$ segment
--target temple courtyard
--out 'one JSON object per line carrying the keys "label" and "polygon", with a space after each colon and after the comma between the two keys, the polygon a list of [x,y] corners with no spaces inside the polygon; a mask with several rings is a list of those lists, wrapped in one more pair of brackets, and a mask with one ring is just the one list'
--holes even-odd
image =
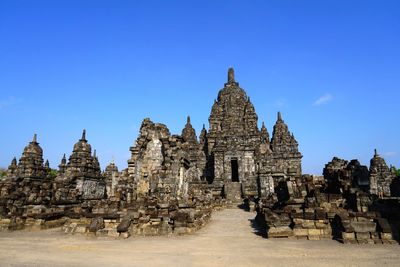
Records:
{"label": "temple courtyard", "polygon": [[89,237],[80,234],[68,235],[62,233],[60,229],[33,232],[29,231],[5,232],[0,233],[0,266],[378,266],[397,266],[400,259],[400,245],[344,245],[334,241],[314,241],[282,239],[266,239],[258,234],[257,226],[253,221],[256,214],[238,209],[226,209],[213,213],[210,223],[195,234],[183,236],[136,237],[128,239],[120,239]]}

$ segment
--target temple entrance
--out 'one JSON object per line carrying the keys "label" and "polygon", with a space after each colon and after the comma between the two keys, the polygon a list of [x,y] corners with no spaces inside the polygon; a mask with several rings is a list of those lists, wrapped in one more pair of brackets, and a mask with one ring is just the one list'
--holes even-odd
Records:
{"label": "temple entrance", "polygon": [[275,186],[275,191],[277,195],[279,203],[280,202],[284,202],[289,200],[290,198],[289,192],[288,190],[287,183],[284,181],[280,181],[276,187]]}
{"label": "temple entrance", "polygon": [[239,177],[238,160],[236,159],[232,159],[231,162],[232,178],[232,182],[239,182]]}

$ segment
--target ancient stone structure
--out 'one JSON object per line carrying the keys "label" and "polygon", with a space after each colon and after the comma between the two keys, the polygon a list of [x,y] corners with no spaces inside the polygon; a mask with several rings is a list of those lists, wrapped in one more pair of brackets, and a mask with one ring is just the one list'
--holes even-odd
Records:
{"label": "ancient stone structure", "polygon": [[14,157],[9,167],[8,166],[7,176],[10,177],[15,177],[17,174],[18,167],[17,165],[17,161],[15,157]]}
{"label": "ancient stone structure", "polygon": [[58,199],[64,199],[66,198],[73,202],[76,197],[84,199],[102,199],[105,195],[105,183],[101,171],[98,159],[97,160],[96,151],[92,156],[92,150],[91,146],[86,139],[86,130],[83,130],[81,139],[73,146],[73,151],[67,164],[66,161],[65,154],[59,166],[59,176],[55,179],[59,184],[57,194]]}
{"label": "ancient stone structure", "polygon": [[376,149],[374,156],[371,160],[370,169],[370,190],[371,194],[376,194],[382,196],[391,196],[390,187],[392,182],[395,177],[393,175],[386,163],[384,159],[378,155]]}
{"label": "ancient stone structure", "polygon": [[66,166],[65,172],[67,177],[74,179],[75,178],[96,179],[100,177],[101,172],[98,160],[95,153],[92,156],[92,150],[91,145],[87,142],[86,137],[86,130],[83,130],[82,136],[80,140],[74,145],[72,153]]}
{"label": "ancient stone structure", "polygon": [[106,189],[107,195],[110,199],[110,197],[114,197],[116,192],[116,188],[118,184],[120,176],[120,174],[117,167],[114,162],[111,162],[106,168],[103,175],[105,177],[106,181]]}
{"label": "ancient stone structure", "polygon": [[128,171],[131,178],[136,187],[136,193],[140,195],[158,194],[162,197],[168,198],[173,196],[187,200],[190,191],[194,190],[191,185],[196,185],[196,188],[202,184],[204,188],[206,184],[202,179],[202,171],[197,165],[200,149],[195,132],[190,123],[189,119],[183,132],[183,136],[171,135],[167,127],[161,124],[156,124],[146,118],[142,124],[139,137],[136,142],[135,146],[131,148],[132,156],[128,163],[129,164]]}
{"label": "ancient stone structure", "polygon": [[362,166],[357,160],[348,161],[335,157],[325,166],[323,179],[304,175],[298,187],[301,191],[297,194],[304,197],[289,199],[283,203],[273,197],[260,199],[258,209],[258,221],[266,226],[266,235],[271,238],[282,237],[313,240],[328,239],[335,239],[345,243],[398,243],[393,240],[399,240],[400,207],[398,198],[390,197],[390,189],[393,185],[394,178],[384,160],[376,153],[371,161],[370,171],[366,166]]}
{"label": "ancient stone structure", "polygon": [[228,81],[220,91],[217,99],[214,103],[209,120],[210,127],[209,131],[205,136],[205,141],[208,145],[207,150],[207,166],[211,169],[207,172],[209,181],[214,185],[214,189],[218,192],[223,190],[228,199],[241,199],[241,196],[250,197],[258,196],[260,192],[265,195],[274,192],[275,188],[283,183],[286,189],[288,182],[290,188],[297,177],[301,177],[301,160],[302,156],[299,152],[297,142],[282,119],[281,113],[278,113],[278,119],[275,125],[271,142],[270,141],[268,132],[264,124],[260,131],[258,127],[258,118],[254,107],[246,93],[235,80],[234,69],[228,69]]}
{"label": "ancient stone structure", "polygon": [[[43,151],[38,142],[37,141],[37,135],[35,134],[32,141],[26,146],[18,164],[18,167],[15,174],[16,175],[21,178],[33,178],[39,179],[45,177],[46,175],[43,157]],[[13,167],[15,167],[15,162],[14,159],[9,169],[9,173],[13,172]]]}
{"label": "ancient stone structure", "polygon": [[63,174],[64,173],[65,173],[66,168],[67,164],[66,155],[64,154],[60,164],[58,167],[59,167],[59,173]]}
{"label": "ancient stone structure", "polygon": [[250,99],[235,79],[234,70],[229,68],[227,82],[219,92],[211,110],[208,132],[204,124],[198,139],[189,117],[180,135],[172,135],[167,126],[147,119],[143,120],[138,138],[131,150],[128,168],[121,170],[112,161],[102,173],[96,153],[86,139],[86,130],[75,145],[69,158],[64,154],[57,171],[51,169],[49,162],[43,160],[43,151],[35,137],[25,148],[19,161],[15,157],[11,162],[5,179],[0,180],[0,230],[43,229],[59,227],[67,233],[84,233],[89,235],[119,237],[179,234],[193,233],[207,223],[213,209],[247,203],[250,209],[257,211],[257,221],[266,228],[264,234],[270,238],[290,238],[316,240],[333,238],[345,243],[391,243],[399,239],[400,211],[400,198],[392,193],[400,194],[400,182],[376,151],[369,169],[356,160],[348,161],[335,158],[324,167],[324,177],[303,175],[301,165],[302,157],[296,140],[279,112],[271,137],[264,123],[258,128],[258,116]]}
{"label": "ancient stone structure", "polygon": [[360,188],[367,192],[369,189],[369,172],[367,167],[360,164],[358,160],[353,160],[349,163],[348,161],[334,157],[332,161],[327,164],[324,169],[324,173],[323,173],[326,178],[328,187],[327,190],[331,193],[339,194],[348,191],[350,188],[355,187]]}

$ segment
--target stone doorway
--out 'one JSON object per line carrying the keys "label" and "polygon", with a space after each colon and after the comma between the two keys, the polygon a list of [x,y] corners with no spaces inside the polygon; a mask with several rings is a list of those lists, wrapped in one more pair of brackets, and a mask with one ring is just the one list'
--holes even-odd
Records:
{"label": "stone doorway", "polygon": [[239,171],[238,160],[236,159],[232,159],[231,162],[232,182],[239,182]]}
{"label": "stone doorway", "polygon": [[280,202],[284,202],[289,200],[290,198],[289,191],[287,185],[288,184],[284,181],[280,181],[276,187],[275,186],[275,191],[277,195],[279,203]]}

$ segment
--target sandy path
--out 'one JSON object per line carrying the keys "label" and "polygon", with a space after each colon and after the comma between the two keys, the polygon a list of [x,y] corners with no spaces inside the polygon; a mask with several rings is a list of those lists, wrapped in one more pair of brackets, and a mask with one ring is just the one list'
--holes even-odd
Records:
{"label": "sandy path", "polygon": [[211,223],[206,227],[194,235],[181,237],[159,237],[120,239],[100,239],[90,238],[78,235],[68,236],[56,231],[0,233],[0,266],[168,266],[315,266],[400,266],[400,245],[343,245],[333,241],[267,240],[255,234],[251,224],[254,214],[237,209],[231,209],[214,213]]}

